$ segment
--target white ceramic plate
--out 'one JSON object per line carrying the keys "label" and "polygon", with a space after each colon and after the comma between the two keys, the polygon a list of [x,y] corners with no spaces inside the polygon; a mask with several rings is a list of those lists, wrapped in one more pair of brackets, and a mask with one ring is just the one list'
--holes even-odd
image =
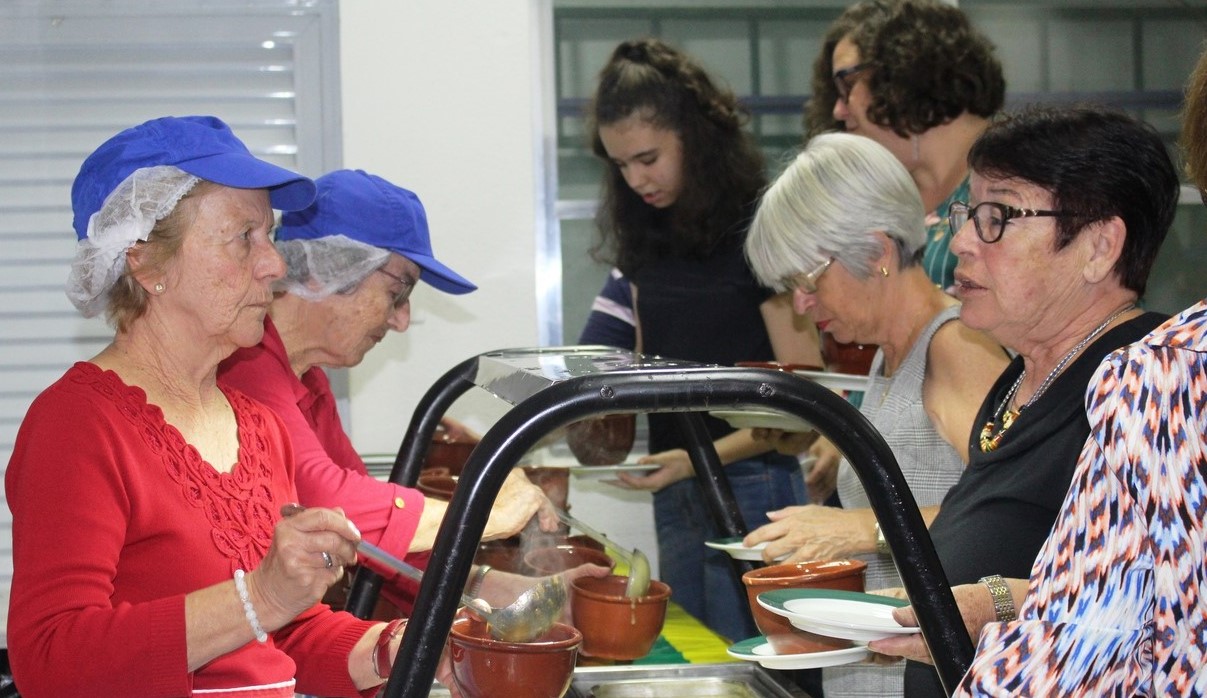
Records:
{"label": "white ceramic plate", "polygon": [[726,552],[734,558],[739,560],[756,561],[762,561],[762,553],[768,542],[763,542],[751,547],[747,547],[742,544],[742,538],[734,537],[714,540],[705,542],[706,547]]}
{"label": "white ceramic plate", "polygon": [[901,626],[891,616],[893,608],[909,605],[906,601],[875,595],[853,592],[819,589],[785,589],[759,594],[758,601],[761,606],[788,619],[796,628],[821,635],[861,642],[867,642],[897,635],[920,633],[919,628]]}
{"label": "white ceramic plate", "polygon": [[794,370],[793,374],[816,382],[833,390],[858,392],[867,389],[868,376],[834,373],[823,371],[801,370]]}
{"label": "white ceramic plate", "polygon": [[656,470],[658,466],[650,464],[625,463],[616,465],[592,466],[570,466],[568,469],[571,474],[580,479],[615,479],[617,474],[626,472],[638,475],[644,475]]}
{"label": "white ceramic plate", "polygon": [[766,636],[757,636],[730,646],[727,651],[730,656],[742,660],[756,662],[767,669],[785,670],[808,669],[843,665],[865,660],[871,652],[864,646],[855,646],[836,649],[819,649],[828,645],[816,644],[818,650],[786,653],[778,653]]}
{"label": "white ceramic plate", "polygon": [[710,415],[723,420],[736,429],[753,428],[769,428],[795,432],[812,431],[813,427],[807,422],[797,417],[777,412],[750,410],[714,410],[709,412]]}

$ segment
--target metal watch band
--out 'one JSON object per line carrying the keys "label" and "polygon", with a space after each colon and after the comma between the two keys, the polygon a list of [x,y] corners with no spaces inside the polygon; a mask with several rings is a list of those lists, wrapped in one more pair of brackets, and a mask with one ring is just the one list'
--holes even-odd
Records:
{"label": "metal watch band", "polygon": [[1017,615],[1013,599],[1009,587],[1000,575],[990,575],[980,579],[979,582],[983,584],[989,589],[993,602],[997,622],[1006,622],[1015,620]]}
{"label": "metal watch band", "polygon": [[891,551],[888,545],[880,525],[879,522],[875,522],[876,548],[876,553],[884,555],[891,555]]}

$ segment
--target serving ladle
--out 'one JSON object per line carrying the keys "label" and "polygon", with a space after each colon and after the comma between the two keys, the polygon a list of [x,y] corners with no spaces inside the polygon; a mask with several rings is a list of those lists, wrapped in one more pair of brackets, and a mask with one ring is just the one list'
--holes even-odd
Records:
{"label": "serving ladle", "polygon": [[[565,584],[562,575],[553,575],[543,579],[523,593],[509,605],[495,610],[481,598],[473,598],[461,593],[461,603],[470,611],[486,622],[492,638],[508,642],[527,642],[540,636],[550,629],[562,613],[567,596]],[[358,546],[358,553],[389,567],[417,582],[422,582],[423,572],[372,544],[362,541]]]}
{"label": "serving ladle", "polygon": [[[561,615],[567,598],[566,587],[562,575],[554,575],[545,578],[522,594],[508,606],[494,609],[485,600],[461,594],[461,604],[488,624],[488,629],[493,639],[509,642],[527,642],[540,636],[550,629]],[[422,582],[423,571],[389,553],[377,546],[362,540],[356,548],[359,554],[392,569],[416,582]],[[282,516],[289,516],[305,509],[299,505],[287,505],[282,508]]]}
{"label": "serving ladle", "polygon": [[639,598],[647,593],[650,583],[650,565],[647,557],[640,550],[635,548],[630,551],[620,547],[601,532],[578,520],[563,511],[557,510],[558,518],[565,524],[580,531],[587,536],[605,546],[607,550],[618,556],[628,564],[629,574],[624,595],[628,598]]}

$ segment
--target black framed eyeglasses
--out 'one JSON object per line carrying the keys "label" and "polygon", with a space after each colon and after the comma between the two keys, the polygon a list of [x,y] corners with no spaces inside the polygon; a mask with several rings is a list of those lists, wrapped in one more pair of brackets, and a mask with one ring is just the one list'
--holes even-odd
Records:
{"label": "black framed eyeglasses", "polygon": [[809,272],[788,277],[783,281],[783,285],[787,288],[792,288],[799,289],[808,294],[814,294],[818,291],[817,283],[822,274],[830,267],[836,259],[832,256]]}
{"label": "black framed eyeglasses", "polygon": [[1026,209],[1017,208],[997,202],[983,202],[971,208],[966,202],[955,201],[950,205],[947,217],[950,231],[954,236],[971,217],[979,239],[988,244],[994,243],[1001,239],[1005,225],[1010,219],[1032,217],[1074,217],[1078,214],[1066,211]]}
{"label": "black framed eyeglasses", "polygon": [[837,71],[832,75],[833,82],[839,98],[844,101],[847,101],[857,81],[858,75],[872,67],[872,62],[864,62]]}
{"label": "black framed eyeglasses", "polygon": [[407,303],[412,292],[417,282],[413,280],[406,279],[402,277],[386,271],[384,268],[378,268],[374,271],[380,272],[403,286],[402,290],[395,294],[391,305],[395,309],[399,309]]}

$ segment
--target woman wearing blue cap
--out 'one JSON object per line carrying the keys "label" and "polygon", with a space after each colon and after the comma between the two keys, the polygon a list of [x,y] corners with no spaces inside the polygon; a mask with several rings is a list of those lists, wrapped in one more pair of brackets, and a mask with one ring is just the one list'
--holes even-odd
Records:
{"label": "woman wearing blue cap", "polygon": [[[278,294],[265,321],[265,338],[256,346],[238,350],[220,366],[220,379],[272,407],[285,423],[296,452],[298,494],[304,504],[341,507],[368,540],[400,555],[429,550],[447,504],[423,497],[419,491],[381,482],[371,476],[343,430],[324,367],[352,367],[390,331],[404,332],[410,324],[410,293],[419,280],[451,294],[465,294],[477,287],[434,258],[424,207],[414,193],[361,170],[338,170],[316,179],[317,200],[304,210],[286,213],[276,234],[276,245],[286,262],[286,276],[277,283]],[[557,518],[544,495],[517,469],[506,480],[486,528],[486,539],[516,534],[539,508],[544,529],[556,528]],[[470,577],[472,590],[494,605],[505,605],[533,583],[531,578],[499,572],[482,565]],[[384,590],[388,600],[406,608],[409,598],[388,586]],[[413,586],[399,577],[403,590]]]}
{"label": "woman wearing blue cap", "polygon": [[333,612],[318,600],[355,560],[360,533],[338,510],[316,508],[282,519],[281,507],[299,499],[293,483],[293,451],[283,424],[267,407],[217,382],[217,364],[234,350],[260,342],[274,284],[286,270],[270,239],[274,208],[299,209],[311,203],[315,189],[311,180],[255,158],[221,121],[212,117],[166,117],[135,126],[110,139],[85,160],[72,189],[78,246],[67,295],[88,317],[104,311],[117,331],[111,344],[87,362],[79,362],[35,400],[19,430],[6,476],[7,499],[13,514],[13,561],[8,644],[15,681],[26,695],[182,696],[221,692],[224,697],[294,697],[295,691],[330,696],[370,695],[388,674],[402,634],[397,628]]}

